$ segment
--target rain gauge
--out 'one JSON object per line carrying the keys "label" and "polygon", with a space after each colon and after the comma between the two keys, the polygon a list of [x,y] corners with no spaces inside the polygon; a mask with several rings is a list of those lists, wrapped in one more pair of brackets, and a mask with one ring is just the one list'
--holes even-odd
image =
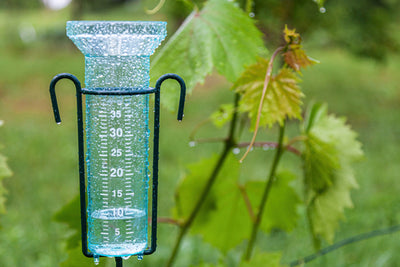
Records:
{"label": "rain gauge", "polygon": [[[65,78],[71,80],[75,84],[77,101],[78,141],[82,243],[82,251],[85,256],[94,258],[97,264],[100,256],[115,257],[117,267],[122,265],[122,259],[135,255],[140,259],[145,255],[152,254],[156,248],[158,176],[159,130],[160,88],[164,80],[173,79],[179,82],[181,89],[178,114],[178,121],[182,120],[185,97],[185,82],[176,74],[166,74],[159,78],[154,89],[149,86],[150,57],[166,36],[166,22],[85,21],[68,21],[67,26],[67,35],[85,56],[85,80],[86,88],[82,88],[78,79],[71,74],[64,73],[55,76],[49,85],[54,114],[57,123],[61,123],[55,91],[55,86],[58,81]],[[153,158],[151,175],[149,169],[149,139],[150,135],[149,124],[149,95],[154,93],[154,117],[152,154]],[[148,235],[148,196],[150,176],[152,176],[151,221],[151,239],[149,244]],[[82,95],[85,95],[85,116],[83,116]],[[86,121],[84,128],[83,117]]]}

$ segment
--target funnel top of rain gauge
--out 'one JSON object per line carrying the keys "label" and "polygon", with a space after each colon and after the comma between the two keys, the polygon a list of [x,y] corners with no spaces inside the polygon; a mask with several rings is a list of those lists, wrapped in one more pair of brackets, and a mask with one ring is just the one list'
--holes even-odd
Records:
{"label": "funnel top of rain gauge", "polygon": [[67,35],[85,56],[150,56],[154,51],[166,37],[166,22],[142,21],[67,21]]}

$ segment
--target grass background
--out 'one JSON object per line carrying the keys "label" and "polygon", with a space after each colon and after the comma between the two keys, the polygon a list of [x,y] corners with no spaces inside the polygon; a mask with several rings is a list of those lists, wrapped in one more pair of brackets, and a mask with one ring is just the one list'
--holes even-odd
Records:
{"label": "grass background", "polygon": [[[44,10],[15,12],[0,10],[0,119],[6,122],[0,129],[0,143],[5,146],[0,152],[8,157],[8,163],[14,174],[3,181],[7,191],[7,213],[0,216],[0,266],[56,266],[67,257],[64,247],[66,237],[71,234],[66,226],[52,220],[54,213],[71,200],[78,193],[77,150],[74,87],[67,81],[62,81],[57,89],[63,122],[61,127],[54,124],[47,85],[55,74],[63,72],[74,73],[82,82],[84,75],[84,57],[65,39],[65,23],[69,18],[68,10],[53,12]],[[307,97],[305,102],[322,101],[329,103],[330,111],[340,116],[346,116],[353,129],[357,131],[365,153],[365,159],[355,166],[359,189],[353,191],[354,209],[346,210],[346,220],[341,223],[335,240],[340,240],[356,234],[400,223],[399,181],[400,165],[399,141],[400,137],[400,56],[393,54],[383,63],[356,57],[339,48],[319,46],[316,40],[304,40],[309,54],[322,62],[304,72],[302,87]],[[210,115],[220,104],[232,102],[232,94],[227,83],[221,77],[214,75],[188,97],[184,123],[178,124],[173,113],[162,112],[160,175],[160,216],[167,216],[173,203],[173,189],[184,171],[184,165],[219,151],[220,147],[216,144],[207,144],[189,147],[189,135],[198,122]],[[306,266],[398,266],[400,245],[398,233],[353,244],[316,260]],[[285,263],[313,252],[305,221],[300,221],[298,226],[292,233],[286,234],[278,232],[260,238],[268,249],[274,250],[283,249]],[[176,266],[186,266],[203,260],[214,261],[218,256],[211,246],[202,243],[200,237],[189,237],[184,242]],[[160,225],[158,253],[139,262],[135,258],[126,262],[125,266],[160,266],[168,256],[175,237],[176,229],[172,226]],[[104,14],[89,14],[84,19],[116,19],[140,20],[143,13],[140,6],[133,5]],[[260,167],[269,157],[264,151],[255,151],[244,169],[244,175],[265,176],[267,168]],[[24,43],[18,34],[31,25],[36,29],[36,40],[30,43]],[[205,127],[197,135],[204,137],[225,135],[224,129],[217,131],[211,127]],[[300,163],[288,158],[294,167]],[[275,136],[263,132],[264,137]]]}

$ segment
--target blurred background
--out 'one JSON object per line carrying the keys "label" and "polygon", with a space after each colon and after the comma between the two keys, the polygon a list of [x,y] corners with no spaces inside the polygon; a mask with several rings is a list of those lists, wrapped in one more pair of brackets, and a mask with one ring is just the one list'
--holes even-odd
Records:
{"label": "blurred background", "polygon": [[[191,11],[187,0],[177,1],[167,0],[158,12],[152,15],[147,12],[157,6],[157,0],[0,0],[0,119],[5,123],[0,129],[1,154],[5,155],[13,175],[3,180],[6,191],[6,213],[0,216],[0,266],[57,266],[66,258],[65,241],[72,233],[66,225],[53,221],[54,214],[78,194],[77,150],[74,87],[68,82],[60,82],[58,96],[63,123],[60,127],[54,123],[47,87],[53,75],[68,71],[84,81],[84,57],[65,36],[65,25],[68,20],[161,20],[168,22],[169,38]],[[305,102],[323,101],[328,103],[331,112],[347,118],[363,144],[365,159],[356,165],[356,175],[360,189],[353,191],[354,209],[346,211],[346,220],[341,223],[336,240],[340,240],[353,235],[400,223],[400,163],[400,56],[400,3],[395,0],[326,0],[324,7],[320,7],[311,0],[256,0],[251,15],[265,35],[266,46],[272,50],[282,42],[281,35],[285,23],[302,34],[304,47],[313,58],[318,59],[321,63],[305,71],[302,86],[306,96]],[[173,202],[174,187],[184,171],[184,165],[219,150],[218,145],[189,146],[189,134],[198,122],[209,116],[222,103],[230,102],[233,96],[228,82],[218,75],[211,75],[204,85],[198,87],[188,99],[184,123],[175,123],[175,114],[162,112],[160,175],[160,214],[167,217]],[[397,266],[400,261],[400,234],[396,233],[350,245],[312,262],[308,266]],[[310,237],[301,221],[299,227],[288,235],[277,234],[269,238],[271,248],[283,248],[285,263],[313,252]],[[176,234],[174,226],[160,225],[158,253],[139,262],[135,258],[126,262],[125,266],[160,266],[168,256]],[[202,243],[200,237],[189,237],[184,242],[176,266],[189,266],[215,255],[212,248]],[[214,129],[205,127],[200,134],[216,133]],[[177,157],[177,151],[183,153],[185,157]],[[252,170],[256,175],[265,170]],[[199,4],[204,1],[192,1]]]}

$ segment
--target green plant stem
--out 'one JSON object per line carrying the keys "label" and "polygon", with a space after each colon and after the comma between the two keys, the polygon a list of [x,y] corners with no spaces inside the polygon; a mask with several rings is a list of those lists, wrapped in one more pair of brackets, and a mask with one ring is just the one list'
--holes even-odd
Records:
{"label": "green plant stem", "polygon": [[314,260],[322,256],[338,249],[344,246],[372,238],[390,234],[400,231],[400,225],[396,225],[387,228],[379,229],[368,232],[353,236],[333,244],[312,254],[300,259],[291,262],[289,266],[296,266],[300,265],[302,266],[309,262]]}
{"label": "green plant stem", "polygon": [[195,206],[187,219],[180,228],[179,233],[172,252],[170,257],[166,265],[168,267],[172,266],[178,253],[181,243],[184,237],[190,228],[195,218],[200,210],[216,179],[228,155],[231,150],[235,145],[234,138],[238,115],[236,110],[239,103],[240,95],[236,92],[234,101],[235,109],[230,125],[228,136],[224,143],[224,148],[218,159],[218,160],[212,172],[209,177],[205,186]]}
{"label": "green plant stem", "polygon": [[251,13],[253,8],[254,3],[253,1],[255,0],[246,0],[245,12],[248,14],[249,14]]}
{"label": "green plant stem", "polygon": [[261,223],[262,217],[269,195],[270,191],[272,187],[276,171],[280,160],[284,150],[283,141],[285,129],[285,121],[281,127],[280,127],[278,143],[278,147],[275,154],[272,166],[271,167],[269,175],[259,206],[258,212],[254,221],[250,237],[245,254],[244,255],[244,260],[249,261],[251,258],[252,253],[255,243],[259,227]]}

